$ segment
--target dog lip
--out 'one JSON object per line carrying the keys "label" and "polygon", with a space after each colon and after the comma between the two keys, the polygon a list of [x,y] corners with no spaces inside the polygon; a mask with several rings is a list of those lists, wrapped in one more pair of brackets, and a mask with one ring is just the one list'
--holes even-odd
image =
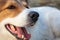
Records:
{"label": "dog lip", "polygon": [[5,27],[11,34],[16,35],[15,37],[25,40],[29,40],[31,36],[31,34],[28,34],[26,29],[24,28],[26,27],[17,27],[13,25],[9,24],[6,24]]}

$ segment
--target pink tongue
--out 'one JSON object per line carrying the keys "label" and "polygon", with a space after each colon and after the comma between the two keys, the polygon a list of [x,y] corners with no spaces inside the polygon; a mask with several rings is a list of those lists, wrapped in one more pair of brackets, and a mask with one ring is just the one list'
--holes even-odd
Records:
{"label": "pink tongue", "polygon": [[10,25],[6,25],[6,28],[11,32],[14,34],[18,34],[17,35],[18,38],[22,38],[22,36],[23,34],[25,39],[23,40],[29,40],[31,36],[31,35],[27,33],[27,31],[24,27],[20,28],[22,27],[11,27]]}
{"label": "pink tongue", "polygon": [[22,37],[23,34],[25,38],[29,40],[31,36],[32,35],[28,34],[25,28],[16,27],[17,29],[17,34],[19,38],[23,38]]}

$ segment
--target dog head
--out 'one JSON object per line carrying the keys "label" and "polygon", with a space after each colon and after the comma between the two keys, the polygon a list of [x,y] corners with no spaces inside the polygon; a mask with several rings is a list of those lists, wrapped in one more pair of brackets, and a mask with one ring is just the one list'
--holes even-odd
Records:
{"label": "dog head", "polygon": [[[32,26],[35,24],[39,16],[39,14],[37,12],[29,10],[28,4],[27,0],[0,0],[0,36],[1,34],[0,39],[3,40],[15,40],[17,39],[21,40],[19,39],[29,40],[31,36],[32,35],[28,34],[25,28],[27,25],[27,27]],[[14,38],[14,36],[15,36],[15,37]],[[3,38],[2,39],[2,37],[3,37]]]}

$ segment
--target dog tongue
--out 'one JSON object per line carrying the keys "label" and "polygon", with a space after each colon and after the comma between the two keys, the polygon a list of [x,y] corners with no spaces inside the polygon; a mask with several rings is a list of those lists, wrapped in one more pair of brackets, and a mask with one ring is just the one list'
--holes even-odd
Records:
{"label": "dog tongue", "polygon": [[31,36],[31,35],[27,33],[27,30],[23,27],[24,28],[16,27],[17,28],[17,32],[18,38],[21,38],[25,40],[29,40]]}
{"label": "dog tongue", "polygon": [[18,39],[19,38],[22,38],[24,40],[29,40],[31,36],[31,35],[27,33],[27,30],[23,27],[16,27],[8,25],[6,27],[11,33],[16,34],[17,34]]}

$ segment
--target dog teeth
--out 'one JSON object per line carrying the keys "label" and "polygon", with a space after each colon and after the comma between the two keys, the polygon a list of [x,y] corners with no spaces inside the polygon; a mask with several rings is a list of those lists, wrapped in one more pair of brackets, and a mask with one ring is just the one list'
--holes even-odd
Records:
{"label": "dog teeth", "polygon": [[10,25],[11,28],[14,32],[15,30],[15,29],[13,25]]}
{"label": "dog teeth", "polygon": [[22,38],[24,38],[24,35],[22,35]]}
{"label": "dog teeth", "polygon": [[24,40],[28,39],[24,37],[24,35],[22,35],[22,39]]}

